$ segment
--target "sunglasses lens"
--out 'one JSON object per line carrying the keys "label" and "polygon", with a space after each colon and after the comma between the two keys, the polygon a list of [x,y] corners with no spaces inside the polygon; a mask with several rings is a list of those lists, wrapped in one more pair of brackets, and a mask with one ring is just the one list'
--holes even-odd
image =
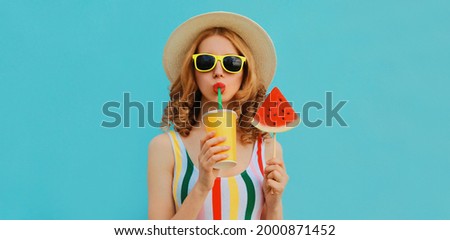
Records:
{"label": "sunglasses lens", "polygon": [[196,60],[196,65],[199,70],[211,70],[214,65],[215,61],[215,57],[208,55],[199,55]]}
{"label": "sunglasses lens", "polygon": [[241,68],[243,63],[241,59],[239,57],[233,56],[228,56],[223,59],[223,64],[226,69],[231,72],[238,72]]}

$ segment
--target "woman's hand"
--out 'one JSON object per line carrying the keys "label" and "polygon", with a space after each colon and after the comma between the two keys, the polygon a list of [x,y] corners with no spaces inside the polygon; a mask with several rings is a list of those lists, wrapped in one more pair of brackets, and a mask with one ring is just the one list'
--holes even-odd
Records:
{"label": "woman's hand", "polygon": [[214,137],[215,132],[209,132],[200,142],[200,147],[201,149],[198,157],[199,173],[199,178],[196,184],[197,184],[199,189],[204,192],[208,192],[213,188],[214,182],[218,175],[219,170],[213,169],[213,165],[218,161],[226,159],[229,156],[226,154],[219,153],[228,150],[231,146],[215,146],[224,141],[225,141],[225,137]]}
{"label": "woman's hand", "polygon": [[286,172],[285,167],[283,162],[276,158],[273,158],[266,163],[265,173],[264,178],[263,186],[263,190],[266,202],[269,206],[281,203],[282,194],[288,181],[289,177]]}

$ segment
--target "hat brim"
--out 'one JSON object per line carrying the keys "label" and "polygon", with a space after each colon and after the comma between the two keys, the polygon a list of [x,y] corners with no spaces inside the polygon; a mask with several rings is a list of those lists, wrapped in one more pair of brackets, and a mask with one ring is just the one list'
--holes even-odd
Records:
{"label": "hat brim", "polygon": [[187,20],[173,31],[168,40],[164,49],[163,58],[164,69],[169,80],[172,83],[179,77],[183,61],[184,55],[192,45],[194,41],[201,32],[207,29],[215,27],[223,27],[231,30],[238,34],[246,43],[249,47],[254,57],[255,64],[258,77],[267,89],[270,84],[276,71],[276,58],[275,49],[272,40],[263,28],[251,19],[238,14],[227,12],[212,12],[196,16]]}

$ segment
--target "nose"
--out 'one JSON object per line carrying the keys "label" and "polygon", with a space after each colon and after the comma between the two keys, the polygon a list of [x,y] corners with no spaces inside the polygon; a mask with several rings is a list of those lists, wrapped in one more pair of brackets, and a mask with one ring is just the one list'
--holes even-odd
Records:
{"label": "nose", "polygon": [[213,70],[213,77],[216,78],[223,78],[224,76],[224,71],[222,67],[222,65],[220,61],[217,61],[217,63],[214,69]]}

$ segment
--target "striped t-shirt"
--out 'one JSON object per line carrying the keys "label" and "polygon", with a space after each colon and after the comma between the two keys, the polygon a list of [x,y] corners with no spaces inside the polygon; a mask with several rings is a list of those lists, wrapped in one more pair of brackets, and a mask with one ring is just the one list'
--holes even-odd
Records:
{"label": "striped t-shirt", "polygon": [[[263,179],[263,171],[265,166],[264,151],[264,145],[259,137],[254,146],[250,163],[246,170],[236,176],[226,177],[216,177],[213,188],[209,193],[197,218],[205,220],[229,220],[238,219],[243,220],[256,219],[260,219],[262,210],[264,203],[264,198],[262,189]],[[173,196],[177,211],[197,181],[199,174],[199,170],[194,166],[178,133],[170,130],[169,134],[172,144],[175,159],[173,185]]]}

